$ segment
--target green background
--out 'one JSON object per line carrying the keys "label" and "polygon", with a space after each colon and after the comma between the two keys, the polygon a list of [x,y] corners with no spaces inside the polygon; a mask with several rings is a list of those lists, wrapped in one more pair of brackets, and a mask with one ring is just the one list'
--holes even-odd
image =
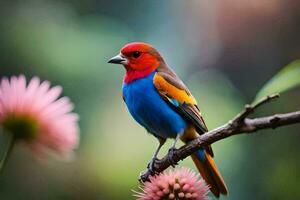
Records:
{"label": "green background", "polygon": [[[131,189],[136,189],[138,185],[137,179],[140,172],[144,170],[158,142],[132,120],[121,98],[121,87],[124,71],[121,66],[107,64],[108,59],[118,53],[119,49],[128,42],[143,41],[153,44],[163,55],[168,63],[189,87],[198,101],[199,105],[210,130],[225,123],[243,108],[243,104],[252,102],[260,88],[285,65],[300,57],[300,3],[296,0],[255,0],[251,1],[229,0],[220,1],[206,0],[143,1],[139,0],[124,1],[84,0],[69,0],[59,1],[41,0],[17,1],[1,0],[0,5],[0,77],[25,74],[27,78],[38,76],[45,80],[50,80],[53,85],[63,85],[64,95],[69,96],[76,105],[75,112],[80,114],[81,142],[75,161],[68,163],[62,163],[51,159],[44,163],[38,162],[24,146],[20,145],[15,148],[0,178],[0,198],[6,200],[26,199],[30,200],[109,199],[133,199]],[[227,199],[257,200],[262,199],[300,199],[299,125],[271,130],[263,130],[256,134],[235,136],[213,144],[215,159],[228,185],[230,194]],[[287,112],[299,109],[300,103],[300,88],[285,93],[276,102],[266,105],[253,115],[257,116]],[[194,167],[189,158],[179,165]],[[170,140],[160,155],[165,155],[170,144]]]}

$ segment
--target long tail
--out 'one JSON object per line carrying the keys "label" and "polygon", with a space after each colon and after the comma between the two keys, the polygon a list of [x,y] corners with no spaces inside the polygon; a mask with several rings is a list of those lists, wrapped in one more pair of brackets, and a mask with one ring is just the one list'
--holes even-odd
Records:
{"label": "long tail", "polygon": [[198,150],[195,154],[191,155],[192,158],[195,164],[201,175],[206,182],[209,186],[211,191],[217,198],[221,195],[219,194],[227,195],[228,193],[227,187],[224,180],[221,175],[213,159],[209,153],[207,153],[204,149],[202,150]]}
{"label": "long tail", "polygon": [[[191,155],[192,158],[198,170],[203,178],[209,186],[211,191],[216,197],[220,197],[220,194],[226,195],[228,194],[228,190],[224,180],[217,167],[212,157],[213,154],[210,146],[206,147],[208,148],[198,150],[198,151]],[[192,127],[188,129],[187,128],[184,134],[181,138],[182,141],[186,143],[200,136],[198,134],[193,127]]]}

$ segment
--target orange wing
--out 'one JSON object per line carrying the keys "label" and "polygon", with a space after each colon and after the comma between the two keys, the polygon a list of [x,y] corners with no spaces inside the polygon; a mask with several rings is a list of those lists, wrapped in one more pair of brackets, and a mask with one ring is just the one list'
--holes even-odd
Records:
{"label": "orange wing", "polygon": [[[179,78],[175,77],[169,77],[165,74],[163,73],[157,72],[154,77],[153,81],[156,88],[162,97],[170,104],[186,119],[194,125],[196,129],[199,134],[204,134],[202,133],[207,132],[207,128],[199,110],[197,106],[197,101],[185,86]],[[180,81],[181,88],[179,88],[175,85],[180,85],[176,83],[173,83],[177,81]]]}
{"label": "orange wing", "polygon": [[182,104],[185,103],[195,105],[197,105],[197,102],[195,98],[191,95],[189,91],[187,91],[184,89],[176,87],[174,83],[173,85],[170,78],[168,78],[169,80],[167,81],[166,75],[163,73],[161,73],[157,72],[154,77],[154,85],[161,95],[166,95]]}

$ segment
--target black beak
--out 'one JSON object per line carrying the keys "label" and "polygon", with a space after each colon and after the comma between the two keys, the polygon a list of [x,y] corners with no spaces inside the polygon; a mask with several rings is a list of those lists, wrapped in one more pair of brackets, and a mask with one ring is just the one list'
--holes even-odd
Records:
{"label": "black beak", "polygon": [[126,64],[127,63],[127,59],[120,54],[118,54],[118,55],[112,58],[108,61],[108,63],[119,64]]}

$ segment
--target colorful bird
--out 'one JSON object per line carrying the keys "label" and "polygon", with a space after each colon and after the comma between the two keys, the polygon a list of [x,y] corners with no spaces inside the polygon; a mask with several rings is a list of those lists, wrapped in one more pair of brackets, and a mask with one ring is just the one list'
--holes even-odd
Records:
{"label": "colorful bird", "polygon": [[[175,73],[166,63],[157,50],[149,44],[140,42],[134,42],[126,45],[121,49],[119,54],[108,61],[108,63],[121,64],[125,67],[126,71],[122,88],[123,92],[123,98],[129,111],[135,120],[147,130],[151,134],[155,136],[159,141],[159,145],[155,152],[151,161],[148,166],[150,170],[152,169],[160,149],[168,138],[175,138],[174,145],[170,148],[171,153],[175,151],[176,140],[180,139],[186,143],[198,137],[203,133],[207,132],[207,128],[197,105],[197,102],[189,90]],[[191,156],[198,170],[209,186],[213,194],[218,197],[222,194],[227,195],[228,191],[225,183],[213,159],[213,152],[210,146],[199,150]]]}

